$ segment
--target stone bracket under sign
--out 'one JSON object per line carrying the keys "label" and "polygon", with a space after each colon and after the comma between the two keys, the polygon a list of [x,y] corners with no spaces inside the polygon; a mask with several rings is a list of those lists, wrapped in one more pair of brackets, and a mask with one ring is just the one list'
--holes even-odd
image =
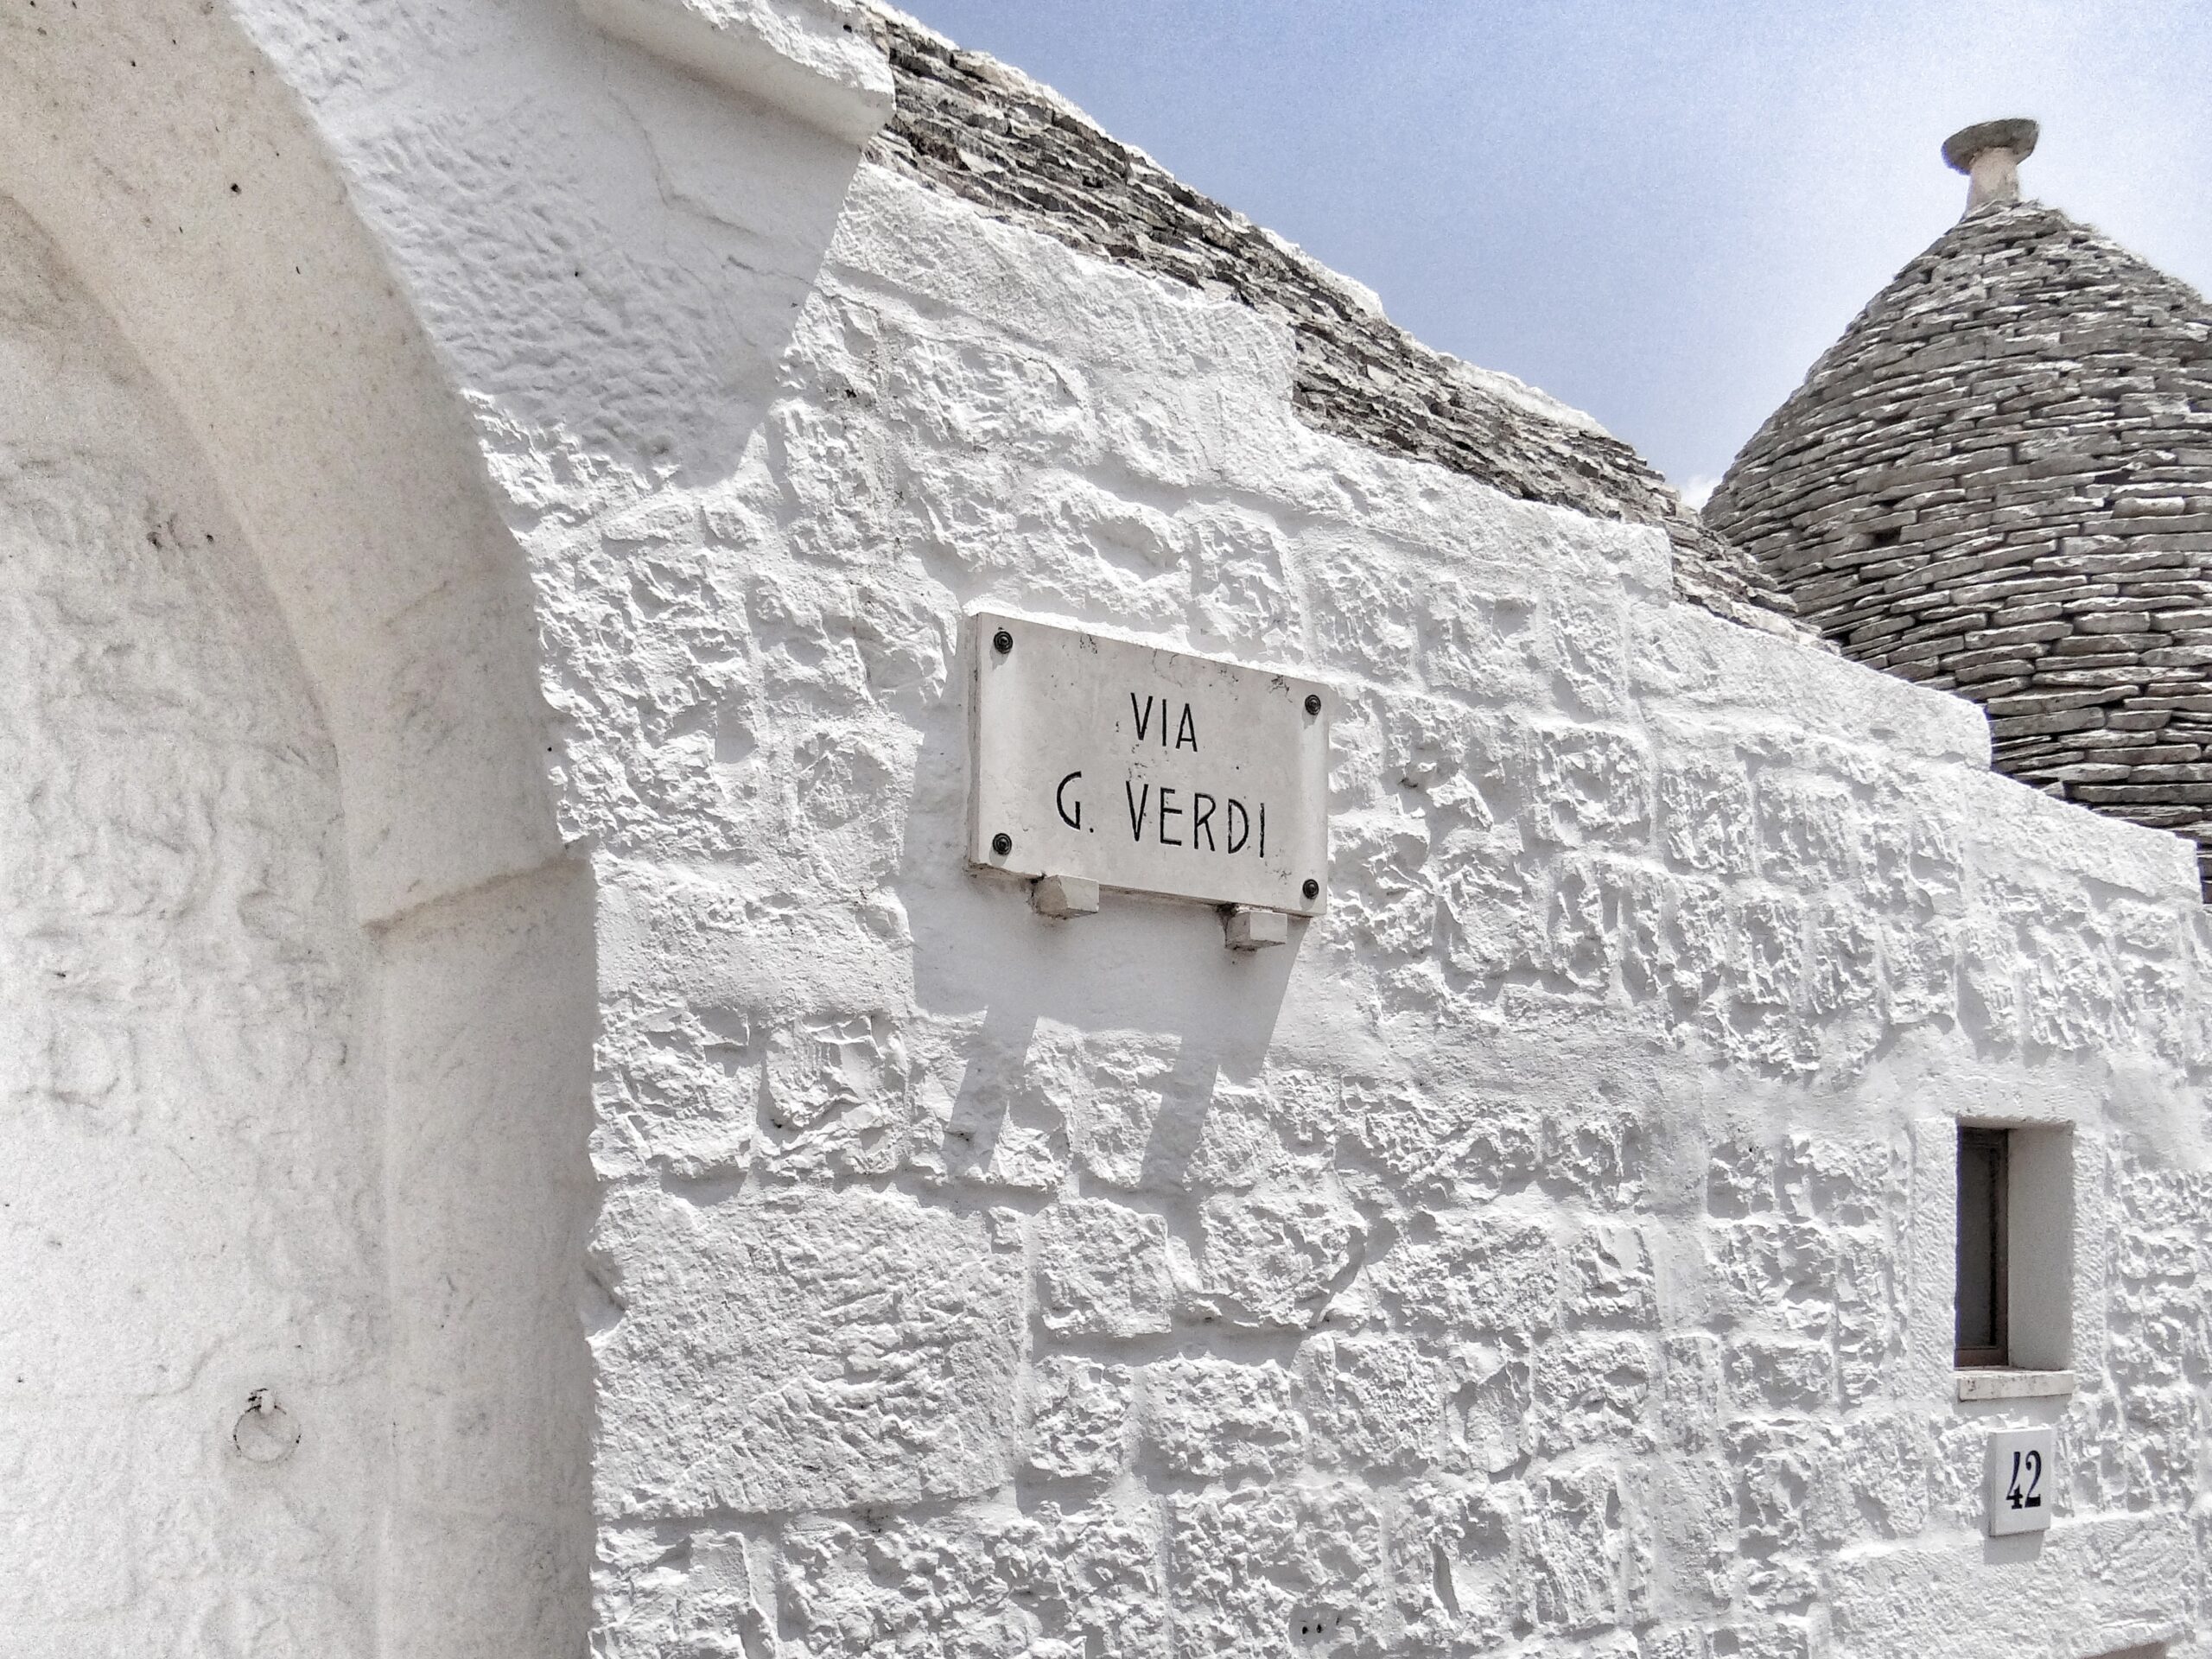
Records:
{"label": "stone bracket under sign", "polygon": [[1325,908],[1330,691],[1322,684],[1283,674],[1004,614],[978,611],[969,615],[971,809],[968,857],[972,867],[1035,880],[1051,877],[1059,894],[1082,885],[1310,918]]}

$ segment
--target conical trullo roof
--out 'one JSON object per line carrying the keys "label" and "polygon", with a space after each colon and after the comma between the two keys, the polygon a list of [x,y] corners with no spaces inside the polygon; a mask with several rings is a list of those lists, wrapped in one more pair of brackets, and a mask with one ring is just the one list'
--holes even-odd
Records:
{"label": "conical trullo roof", "polygon": [[[2011,155],[1974,164],[1974,197],[1967,214],[1879,292],[1736,458],[1705,511],[1707,522],[1753,554],[1794,599],[1802,617],[1856,660],[1974,698],[1990,712],[1996,765],[2017,778],[2115,816],[2193,836],[2212,874],[2212,315],[2198,293],[2055,208],[2018,199]],[[2004,122],[1957,136],[2024,129],[2031,147],[2033,124]]]}

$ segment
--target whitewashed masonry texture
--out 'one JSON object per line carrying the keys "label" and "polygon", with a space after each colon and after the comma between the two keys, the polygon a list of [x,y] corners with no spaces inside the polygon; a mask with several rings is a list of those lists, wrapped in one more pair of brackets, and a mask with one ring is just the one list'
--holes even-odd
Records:
{"label": "whitewashed masonry texture", "polygon": [[[812,1659],[844,1656],[1540,1655],[1634,1659],[2207,1653],[2208,933],[2191,847],[1993,774],[1982,711],[1824,650],[1771,582],[1584,416],[1406,341],[1361,292],[1114,145],[1054,95],[886,11],[827,0],[90,0],[0,10],[0,546],[12,652],[0,731],[0,1084],[9,1105],[0,1583],[8,1648],[25,1654]],[[1211,904],[1105,892],[1094,914],[1043,915],[1021,882],[970,868],[972,616],[1250,665],[1325,696],[1326,887],[1275,950],[1231,950]],[[1961,1121],[2042,1130],[2039,1202],[2013,1228],[2056,1364],[1966,1387],[1952,1366],[1955,1160]],[[1990,1434],[2054,1429],[2049,1529],[1987,1535]]]}

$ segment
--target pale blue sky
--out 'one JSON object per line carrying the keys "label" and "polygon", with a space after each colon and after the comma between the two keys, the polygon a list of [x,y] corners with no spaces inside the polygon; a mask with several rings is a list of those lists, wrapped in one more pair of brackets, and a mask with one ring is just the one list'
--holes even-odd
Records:
{"label": "pale blue sky", "polygon": [[1708,3],[1563,0],[906,0],[925,22],[1045,79],[1177,175],[1378,290],[1394,319],[1436,347],[1520,376],[1592,413],[1682,484],[1714,476],[1866,299],[1959,214],[1966,185],[1936,155],[1943,137],[1973,120],[2029,114],[2043,123],[2042,147],[2023,170],[2028,191],[2108,232],[2201,289],[2212,286],[2212,1],[1714,0]]}

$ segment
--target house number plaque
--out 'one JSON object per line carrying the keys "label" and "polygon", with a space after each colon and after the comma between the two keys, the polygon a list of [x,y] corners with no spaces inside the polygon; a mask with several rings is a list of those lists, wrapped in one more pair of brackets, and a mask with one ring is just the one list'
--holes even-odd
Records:
{"label": "house number plaque", "polygon": [[2055,1430],[2046,1427],[1992,1432],[1987,1440],[1986,1490],[1986,1532],[1991,1537],[2048,1529],[2055,1499]]}

